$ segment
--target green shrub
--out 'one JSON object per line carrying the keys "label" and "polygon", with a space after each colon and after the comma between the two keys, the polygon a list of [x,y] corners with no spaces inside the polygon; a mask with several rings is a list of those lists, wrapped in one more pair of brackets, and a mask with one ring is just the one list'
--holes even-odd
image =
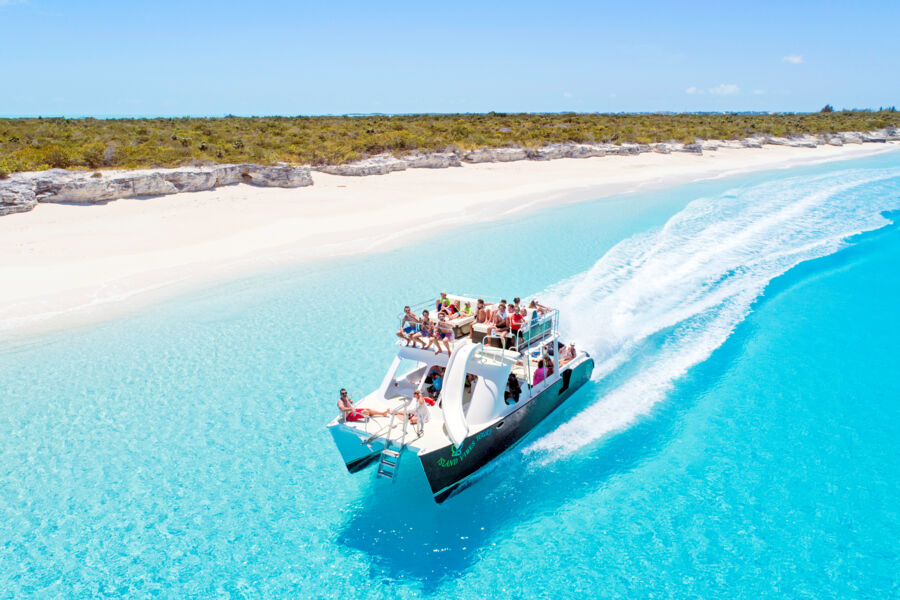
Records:
{"label": "green shrub", "polygon": [[387,151],[399,156],[416,150],[425,152],[511,146],[532,148],[555,142],[628,142],[649,143],[667,141],[694,142],[697,138],[737,139],[756,134],[786,136],[795,134],[877,129],[887,126],[900,127],[900,115],[891,108],[880,111],[840,111],[799,114],[752,115],[746,114],[550,114],[414,115],[342,117],[262,117],[210,119],[174,118],[148,119],[0,119],[0,154],[7,172],[63,167],[74,168],[176,166],[202,161],[309,164],[316,165],[347,162]]}
{"label": "green shrub", "polygon": [[95,142],[87,145],[82,153],[83,165],[93,169],[101,167],[105,164],[104,155],[105,149],[103,144],[99,142]]}

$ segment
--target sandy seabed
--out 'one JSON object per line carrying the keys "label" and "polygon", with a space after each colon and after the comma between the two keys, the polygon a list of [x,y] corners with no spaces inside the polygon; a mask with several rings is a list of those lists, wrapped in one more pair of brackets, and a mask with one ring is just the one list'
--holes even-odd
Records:
{"label": "sandy seabed", "polygon": [[423,238],[451,226],[498,219],[551,205],[591,199],[741,173],[852,158],[899,149],[899,143],[815,147],[815,149],[768,146],[761,149],[721,149],[701,156],[683,153],[495,163],[467,164],[457,168],[408,170],[380,176],[344,177],[313,172],[313,187],[284,189],[234,185],[207,191],[141,199],[125,199],[97,205],[40,204],[33,211],[0,217],[0,338],[30,334],[112,316],[184,290],[292,262],[375,251]]}

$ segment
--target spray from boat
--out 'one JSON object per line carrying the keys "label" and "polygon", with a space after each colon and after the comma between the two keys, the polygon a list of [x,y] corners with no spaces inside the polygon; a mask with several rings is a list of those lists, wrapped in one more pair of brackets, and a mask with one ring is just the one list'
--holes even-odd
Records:
{"label": "spray from boat", "polygon": [[561,282],[540,296],[561,309],[561,330],[595,357],[594,381],[619,373],[621,382],[569,421],[522,449],[548,462],[567,455],[629,425],[652,409],[689,369],[707,359],[743,321],[771,281],[802,262],[830,255],[846,246],[853,235],[878,229],[890,223],[883,213],[900,207],[900,169],[852,169],[812,178],[792,178],[768,182],[693,201],[658,230],[636,235],[619,243],[587,271]]}

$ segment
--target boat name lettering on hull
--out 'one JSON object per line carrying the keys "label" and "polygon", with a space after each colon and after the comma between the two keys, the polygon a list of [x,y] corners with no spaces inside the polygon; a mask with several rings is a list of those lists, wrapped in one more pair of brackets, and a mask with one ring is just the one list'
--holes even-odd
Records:
{"label": "boat name lettering on hull", "polygon": [[449,459],[441,457],[437,459],[436,464],[441,467],[448,468],[455,466],[465,459],[471,452],[475,446],[477,441],[491,435],[493,431],[492,429],[486,429],[478,434],[467,446],[465,440],[459,449],[454,445],[450,446],[451,453]]}

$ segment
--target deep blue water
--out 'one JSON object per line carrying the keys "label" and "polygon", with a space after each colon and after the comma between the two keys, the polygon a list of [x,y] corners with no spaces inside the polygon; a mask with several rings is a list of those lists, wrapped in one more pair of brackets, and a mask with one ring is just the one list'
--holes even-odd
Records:
{"label": "deep blue water", "polygon": [[[202,597],[479,598],[483,597],[888,598],[900,593],[900,357],[900,226],[900,152],[872,158],[687,185],[669,190],[604,199],[443,234],[441,239],[374,255],[301,266],[206,289],[100,325],[0,347],[0,597]],[[427,299],[440,288],[504,296],[532,294],[562,307],[566,332],[598,359],[597,377],[523,443],[440,507],[416,486],[375,482],[373,472],[347,475],[323,425],[333,416],[336,388],[364,391],[378,384],[390,359],[395,318],[403,301]]]}

